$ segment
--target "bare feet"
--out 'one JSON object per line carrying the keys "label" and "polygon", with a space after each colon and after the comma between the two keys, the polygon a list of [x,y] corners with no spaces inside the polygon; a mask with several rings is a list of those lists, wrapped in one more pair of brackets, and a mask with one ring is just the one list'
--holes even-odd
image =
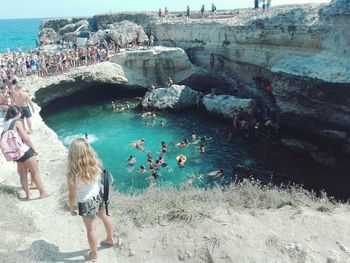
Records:
{"label": "bare feet", "polygon": [[113,239],[109,240],[107,239],[105,240],[100,242],[100,245],[104,247],[110,247],[117,246],[118,244],[118,239],[117,241]]}
{"label": "bare feet", "polygon": [[49,192],[51,193],[45,192],[41,194],[40,195],[40,199],[44,199],[52,195],[53,195],[54,192]]}
{"label": "bare feet", "polygon": [[35,184],[33,182],[29,184],[29,188],[32,189],[36,189],[37,188]]}
{"label": "bare feet", "polygon": [[92,252],[90,252],[84,256],[86,259],[91,261],[92,262],[97,262],[98,259],[97,254],[95,255],[92,254]]}

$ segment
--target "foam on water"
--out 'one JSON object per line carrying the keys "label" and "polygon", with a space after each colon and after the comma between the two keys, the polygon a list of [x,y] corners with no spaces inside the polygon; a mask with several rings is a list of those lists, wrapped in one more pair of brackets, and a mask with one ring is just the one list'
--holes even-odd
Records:
{"label": "foam on water", "polygon": [[[85,134],[83,134],[79,133],[81,134],[77,134],[66,136],[66,137],[62,139],[62,141],[64,144],[64,145],[68,146],[75,140],[73,139],[82,138],[86,139],[85,138]],[[91,144],[95,143],[98,139],[94,134],[88,134],[88,137],[87,141]]]}

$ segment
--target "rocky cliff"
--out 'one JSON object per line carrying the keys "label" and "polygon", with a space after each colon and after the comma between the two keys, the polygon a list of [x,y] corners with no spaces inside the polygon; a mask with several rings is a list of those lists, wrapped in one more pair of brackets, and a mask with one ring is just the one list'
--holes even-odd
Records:
{"label": "rocky cliff", "polygon": [[[237,79],[247,85],[253,85],[252,79],[259,69],[263,78],[272,83],[274,105],[280,112],[280,122],[282,127],[314,135],[326,130],[333,130],[347,133],[347,140],[349,145],[350,123],[350,35],[349,25],[350,17],[350,0],[334,0],[326,5],[296,5],[273,7],[268,14],[256,13],[250,9],[245,9],[226,11],[214,19],[199,19],[196,15],[188,24],[176,14],[167,22],[157,22],[155,13],[144,13],[140,14],[126,13],[98,15],[91,18],[63,19],[42,22],[42,32],[51,37],[76,27],[76,23],[87,25],[82,20],[89,21],[88,29],[92,31],[105,30],[113,24],[126,19],[142,25],[148,35],[154,35],[158,45],[172,46],[180,47],[186,51],[191,62],[199,68],[198,73],[182,83],[201,90],[204,85],[226,87],[234,86]],[[177,56],[167,59],[162,65],[158,63],[154,52],[138,54],[137,52],[127,59],[122,54],[114,58],[114,62],[124,65],[126,74],[131,72],[136,82],[149,84],[153,82],[161,83],[171,69],[178,67]],[[248,97],[255,92],[241,90],[242,97]],[[221,81],[213,83],[208,81],[212,76]],[[210,63],[210,54],[213,54],[213,63]],[[168,70],[163,72],[164,64]]]}
{"label": "rocky cliff", "polygon": [[[325,129],[337,129],[350,132],[350,52],[348,48],[350,43],[350,31],[348,27],[350,20],[350,2],[346,0],[334,0],[328,5],[307,5],[275,7],[267,14],[257,14],[250,10],[236,10],[232,12],[232,17],[213,20],[192,20],[189,24],[182,21],[176,20],[165,23],[153,23],[152,30],[159,44],[177,46],[187,50],[195,64],[215,75],[220,74],[224,77],[228,76],[247,83],[253,83],[252,78],[260,68],[263,77],[272,81],[273,93],[281,113],[281,122],[282,126],[315,133]],[[214,56],[214,65],[210,67],[209,57],[212,52]],[[218,58],[222,59],[223,63],[218,63]]]}

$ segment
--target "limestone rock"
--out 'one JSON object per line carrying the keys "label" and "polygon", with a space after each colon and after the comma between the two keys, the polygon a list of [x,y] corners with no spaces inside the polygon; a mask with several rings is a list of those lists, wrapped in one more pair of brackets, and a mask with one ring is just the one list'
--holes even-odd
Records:
{"label": "limestone rock", "polygon": [[147,92],[144,97],[142,101],[142,106],[145,108],[149,107],[157,109],[164,109],[179,110],[191,107],[196,105],[196,97],[199,93],[186,86],[182,85],[173,85],[168,88],[158,88],[151,92]]}
{"label": "limestone rock", "polygon": [[114,41],[120,46],[124,46],[132,42],[133,39],[136,39],[138,43],[143,43],[148,40],[148,37],[144,31],[142,26],[136,24],[132,22],[125,20],[123,21],[107,25],[111,29],[108,29],[104,30],[107,36],[111,38]]}
{"label": "limestone rock", "polygon": [[190,62],[184,50],[179,48],[159,47],[158,46],[151,49],[137,49],[131,52],[129,51],[123,51],[110,58],[110,61],[118,64],[123,67],[125,74],[129,81],[129,84],[136,85],[140,85],[145,87],[152,85],[164,86],[165,81],[170,77],[174,80],[174,83],[179,83],[193,74],[195,70],[193,66]]}
{"label": "limestone rock", "polygon": [[80,28],[80,30],[84,30],[88,29],[89,25],[89,22],[86,20],[81,20],[77,22],[72,24],[68,24],[63,27],[59,30],[59,33],[62,35],[66,33],[70,33],[74,32],[78,29]]}
{"label": "limestone rock", "polygon": [[51,28],[55,31],[58,32],[59,30],[60,29],[66,25],[72,23],[72,19],[70,18],[61,18],[57,19],[51,19],[43,20],[41,23],[40,29]]}
{"label": "limestone rock", "polygon": [[230,118],[231,114],[236,109],[239,111],[241,107],[244,110],[249,112],[250,110],[254,108],[255,104],[255,101],[251,99],[241,99],[234,96],[224,95],[217,95],[213,96],[210,94],[203,97],[203,104],[206,110],[210,113],[217,115],[226,119]]}
{"label": "limestone rock", "polygon": [[51,28],[46,28],[42,30],[41,30],[39,34],[40,43],[44,45],[55,44],[57,42],[58,36],[56,32]]}
{"label": "limestone rock", "polygon": [[289,138],[285,138],[281,140],[282,145],[293,151],[297,152],[298,153],[304,153],[304,154],[319,150],[318,149],[318,147],[314,145],[298,140]]}
{"label": "limestone rock", "polygon": [[126,84],[127,80],[121,67],[113,63],[107,62],[97,64],[79,68],[73,71],[65,73],[61,75],[53,76],[44,79],[38,78],[35,80],[25,79],[26,82],[22,82],[21,84],[26,87],[31,94],[35,94],[35,101],[42,106],[48,105],[53,100],[73,94],[79,91],[103,84],[110,84],[111,88],[117,88],[121,85]]}
{"label": "limestone rock", "polygon": [[94,46],[98,45],[103,41],[106,39],[107,35],[104,30],[100,30],[98,31],[93,34],[92,35],[87,41],[86,44],[86,46]]}

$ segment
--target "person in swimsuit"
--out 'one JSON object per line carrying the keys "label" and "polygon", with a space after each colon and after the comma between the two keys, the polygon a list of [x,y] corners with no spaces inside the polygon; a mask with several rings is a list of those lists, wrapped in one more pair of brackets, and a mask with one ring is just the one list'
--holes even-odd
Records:
{"label": "person in swimsuit", "polygon": [[69,207],[71,215],[75,216],[79,214],[82,218],[87,231],[87,237],[90,248],[90,250],[86,258],[91,261],[95,262],[98,258],[97,249],[97,235],[95,223],[97,215],[102,220],[107,236],[105,240],[101,242],[102,246],[114,247],[117,243],[113,237],[113,226],[112,217],[106,215],[106,212],[103,199],[100,193],[101,186],[101,179],[102,165],[96,153],[85,139],[81,138],[77,138],[71,143],[68,155],[68,170],[67,179],[69,203]]}
{"label": "person in swimsuit", "polygon": [[[28,127],[28,134],[32,133],[32,125],[31,120],[32,112],[35,113],[34,106],[30,98],[29,97],[28,93],[27,93],[23,91],[21,86],[20,85],[16,85],[15,90],[12,97],[13,97],[14,104],[19,107],[22,114],[21,117],[24,126],[25,128],[25,120],[26,120]],[[30,109],[31,107],[32,111],[31,113]]]}
{"label": "person in swimsuit", "polygon": [[17,164],[17,169],[22,187],[26,194],[26,198],[30,199],[31,195],[29,187],[27,175],[29,170],[33,181],[37,187],[40,193],[40,198],[45,198],[52,194],[47,192],[41,180],[39,173],[38,162],[36,158],[38,154],[35,149],[35,148],[25,130],[21,121],[19,121],[21,114],[18,108],[13,106],[10,106],[5,116],[4,125],[4,131],[10,130],[10,128],[18,133],[24,144],[23,147],[25,147],[25,153],[20,159],[16,160]]}
{"label": "person in swimsuit", "polygon": [[136,163],[136,159],[132,156],[131,155],[128,159],[128,165],[134,165]]}

